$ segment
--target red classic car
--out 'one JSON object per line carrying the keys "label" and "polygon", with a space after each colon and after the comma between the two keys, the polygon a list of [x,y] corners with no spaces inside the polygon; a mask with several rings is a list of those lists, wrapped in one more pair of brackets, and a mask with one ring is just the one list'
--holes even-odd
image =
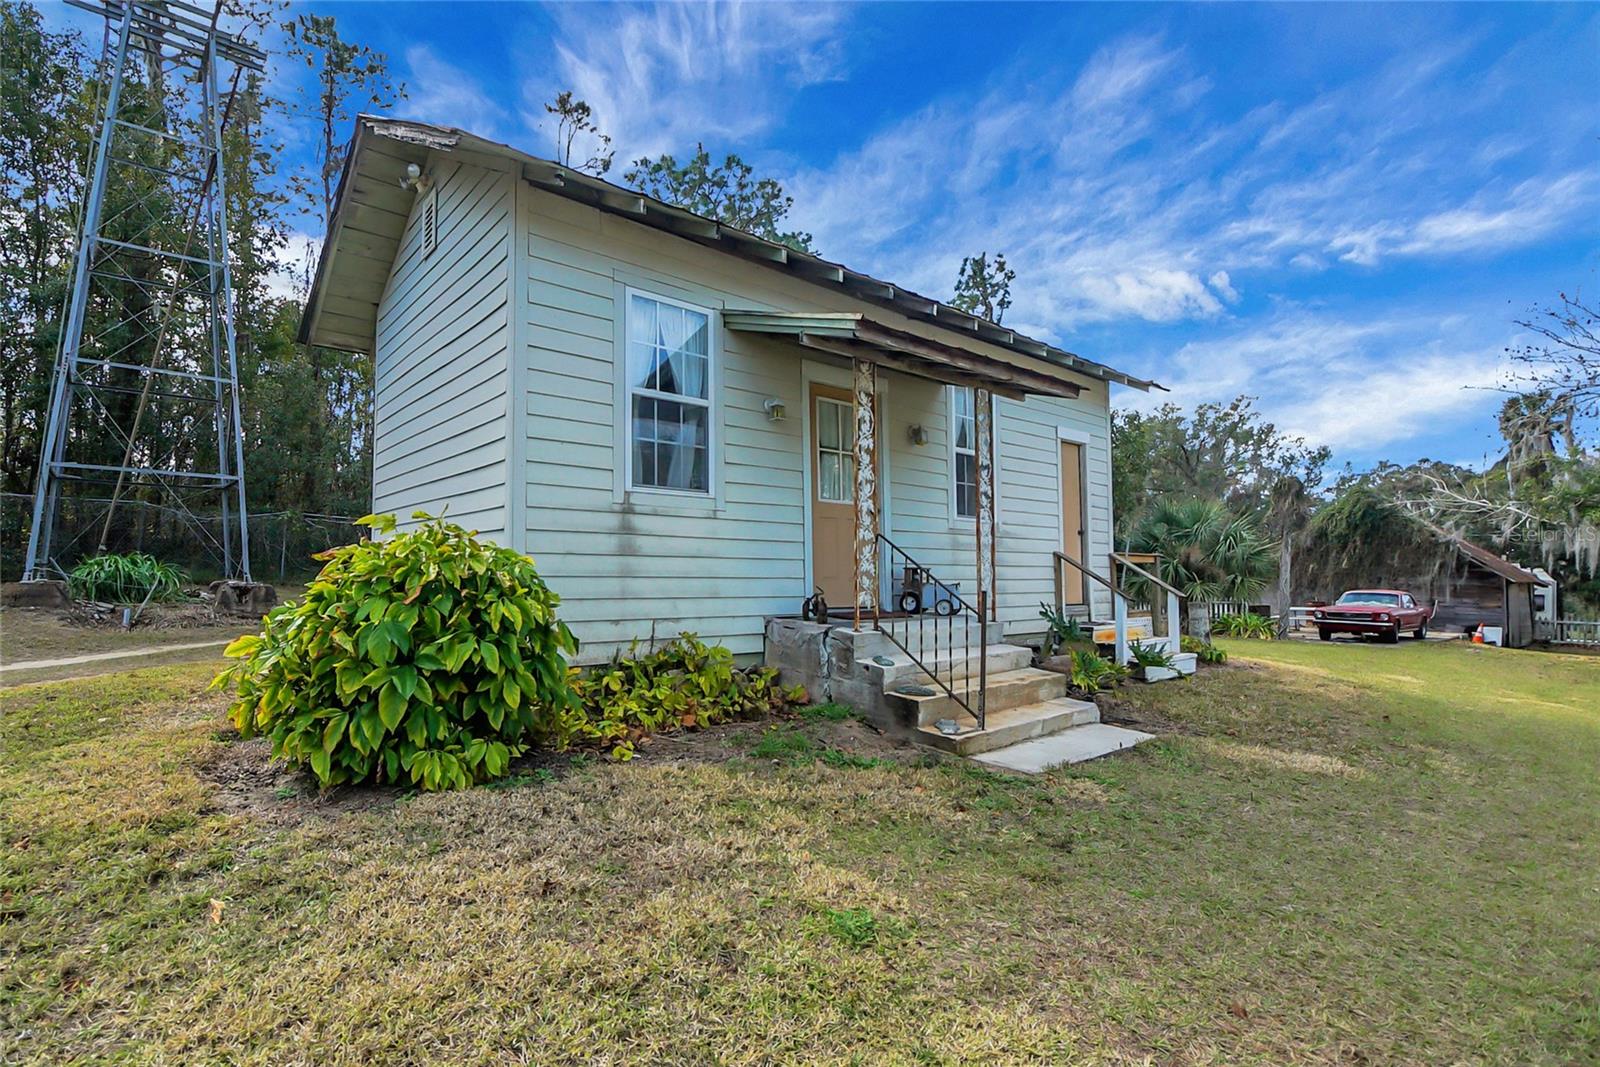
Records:
{"label": "red classic car", "polygon": [[1419,639],[1425,637],[1434,608],[1420,604],[1411,594],[1401,590],[1385,589],[1350,590],[1342,594],[1334,604],[1315,608],[1312,615],[1320,640],[1329,641],[1335,633],[1375,636],[1389,643],[1397,643],[1402,632],[1409,632]]}

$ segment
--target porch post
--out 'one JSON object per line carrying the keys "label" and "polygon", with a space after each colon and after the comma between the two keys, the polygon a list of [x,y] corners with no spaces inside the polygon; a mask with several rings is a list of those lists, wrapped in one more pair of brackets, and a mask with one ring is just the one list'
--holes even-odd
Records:
{"label": "porch post", "polygon": [[974,388],[976,486],[978,606],[986,619],[996,617],[995,591],[993,435],[992,430],[992,394],[988,389]]}
{"label": "porch post", "polygon": [[855,483],[854,490],[855,514],[855,602],[854,625],[859,632],[863,613],[876,615],[878,604],[878,545],[879,521],[876,492],[876,466],[877,444],[875,400],[876,363],[856,358],[853,364],[853,394],[856,424],[854,442]]}

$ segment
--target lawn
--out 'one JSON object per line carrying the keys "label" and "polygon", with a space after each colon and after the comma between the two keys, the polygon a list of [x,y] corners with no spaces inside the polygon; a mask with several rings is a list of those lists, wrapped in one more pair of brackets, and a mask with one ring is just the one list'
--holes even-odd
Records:
{"label": "lawn", "polygon": [[0,1063],[960,1063],[1600,1063],[1600,659],[1432,643],[1386,646],[1231,643],[1234,663],[1187,682],[1121,690],[1125,716],[1161,727],[1163,739],[1107,760],[1034,779],[1003,776],[893,745],[834,710],[654,742],[634,764],[553,760],[500,787],[427,797],[358,789],[319,799],[225,727],[218,697],[198,694],[207,665],[155,669],[0,692]]}

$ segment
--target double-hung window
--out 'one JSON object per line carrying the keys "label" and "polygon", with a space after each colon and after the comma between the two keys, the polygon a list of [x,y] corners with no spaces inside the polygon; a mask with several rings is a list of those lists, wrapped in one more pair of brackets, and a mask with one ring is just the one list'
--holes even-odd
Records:
{"label": "double-hung window", "polygon": [[704,309],[630,291],[626,307],[629,487],[710,495],[713,421],[710,398],[712,359],[710,313]]}
{"label": "double-hung window", "polygon": [[969,388],[951,385],[946,388],[949,396],[952,487],[954,513],[957,518],[975,518],[977,511],[977,479],[975,411],[973,391]]}

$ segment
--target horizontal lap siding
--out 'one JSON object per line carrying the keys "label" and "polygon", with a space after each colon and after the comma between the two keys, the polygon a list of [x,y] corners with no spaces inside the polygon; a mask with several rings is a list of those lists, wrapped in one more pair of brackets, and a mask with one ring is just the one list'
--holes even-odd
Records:
{"label": "horizontal lap siding", "polygon": [[429,170],[438,194],[436,248],[424,257],[421,212],[429,194],[418,196],[377,315],[373,501],[374,512],[396,514],[406,526],[413,512],[424,509],[503,541],[507,533],[507,409],[511,311],[510,290],[512,179],[508,174],[456,163],[446,157]]}
{"label": "horizontal lap siding", "polygon": [[561,614],[583,643],[582,659],[600,659],[635,639],[666,638],[686,629],[744,655],[760,654],[766,617],[795,613],[805,592],[801,428],[798,417],[772,423],[763,402],[776,394],[798,412],[799,360],[781,344],[724,331],[719,338],[718,405],[720,507],[633,493],[617,502],[615,474],[624,461],[616,446],[616,347],[618,282],[712,308],[760,304],[700,264],[663,258],[650,241],[671,240],[645,230],[636,242],[601,232],[594,212],[536,196],[519,228],[527,243],[526,349],[526,545],[546,580],[562,597]]}
{"label": "horizontal lap siding", "polygon": [[[624,459],[617,451],[614,370],[618,286],[624,284],[704,306],[796,310],[864,310],[896,326],[898,316],[688,242],[536,191],[525,198],[517,239],[525,242],[526,297],[520,310],[526,394],[519,407],[526,437],[525,546],[563,600],[562,614],[585,644],[584,659],[599,658],[634,638],[664,637],[686,628],[742,654],[760,653],[765,617],[796,613],[807,587],[803,433],[806,414],[801,349],[787,341],[722,330],[719,401],[721,508],[667,505],[654,496],[616,499],[615,474]],[[1038,632],[1038,602],[1051,596],[1051,552],[1060,545],[1056,428],[1064,425],[1092,438],[1086,449],[1091,555],[1102,561],[1110,548],[1109,448],[1104,385],[1088,385],[1080,400],[999,401],[1000,521],[997,550],[1001,618],[1012,633]],[[889,452],[889,535],[921,561],[973,591],[974,540],[969,523],[951,524],[945,393],[939,384],[888,373],[884,436]],[[789,417],[773,423],[762,406],[769,397],[785,403]],[[914,423],[927,429],[927,445],[913,446],[906,431]]]}
{"label": "horizontal lap siding", "polygon": [[[996,571],[997,614],[1007,633],[1034,634],[1043,630],[1038,606],[1054,597],[1053,552],[1062,547],[1058,427],[1090,439],[1084,447],[1088,563],[1104,575],[1112,546],[1109,445],[1103,385],[1073,400],[1032,396],[1024,402],[995,398],[997,488]],[[896,375],[889,384],[884,438],[890,444],[889,538],[942,579],[959,583],[964,598],[976,603],[976,533],[974,519],[952,520],[953,475],[949,442],[949,410],[944,385]],[[1096,617],[1109,617],[1110,605],[1098,587],[1091,600]],[[913,445],[906,428],[919,423],[927,433],[927,444]]]}

